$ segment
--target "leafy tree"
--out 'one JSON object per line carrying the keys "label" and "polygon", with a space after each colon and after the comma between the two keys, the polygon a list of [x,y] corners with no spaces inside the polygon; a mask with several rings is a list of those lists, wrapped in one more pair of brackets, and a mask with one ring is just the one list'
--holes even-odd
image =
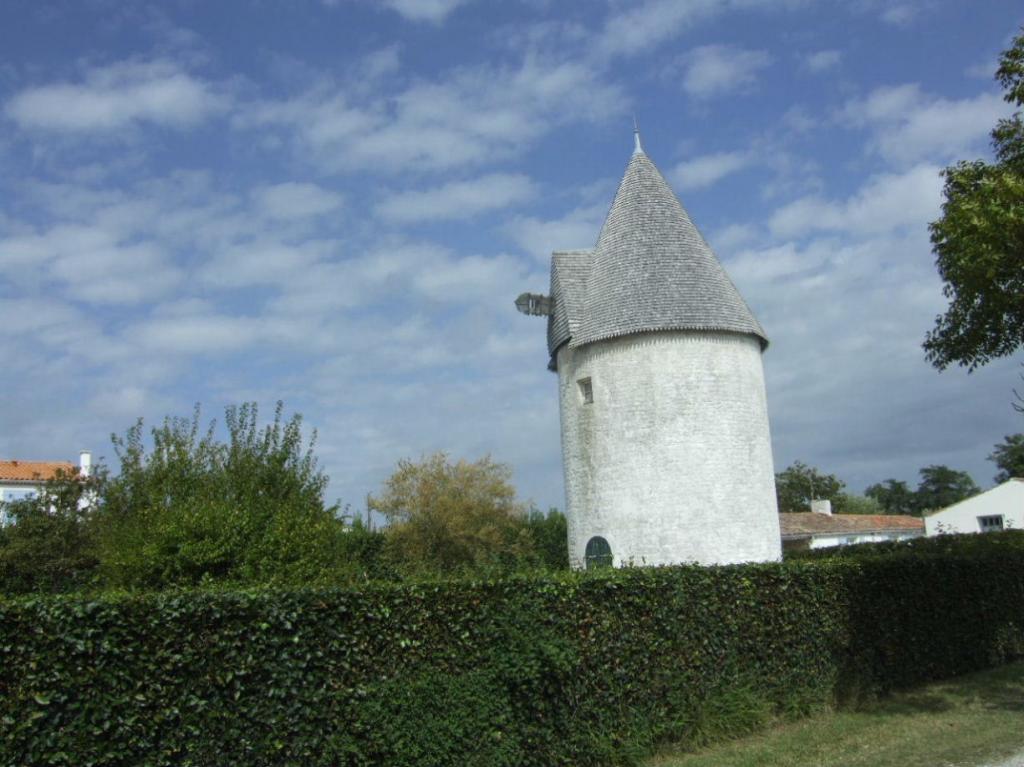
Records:
{"label": "leafy tree", "polygon": [[97,465],[92,477],[81,477],[76,471],[69,474],[62,472],[45,484],[39,493],[33,497],[0,504],[1,509],[12,519],[12,524],[0,528],[0,590],[11,592],[56,592],[69,590],[87,584],[93,577],[98,563],[93,551],[90,502],[94,502],[98,491],[107,477],[102,466]]}
{"label": "leafy tree", "polygon": [[869,496],[843,493],[840,497],[839,504],[842,513],[847,514],[870,515],[879,515],[884,513],[884,510],[879,502],[874,498]]}
{"label": "leafy tree", "polygon": [[881,507],[884,514],[914,515],[918,513],[918,507],[915,492],[909,488],[906,482],[893,479],[887,479],[881,483],[877,483],[870,486],[865,490],[865,496],[873,498]]}
{"label": "leafy tree", "polygon": [[391,523],[385,532],[389,558],[405,571],[451,572],[516,567],[531,556],[533,541],[525,522],[526,508],[516,500],[516,492],[510,482],[512,469],[487,457],[471,463],[464,460],[453,463],[440,451],[417,462],[403,459],[385,483],[381,494],[370,497],[370,507],[384,515]]}
{"label": "leafy tree", "polygon": [[536,509],[532,509],[527,518],[527,526],[532,539],[533,546],[540,563],[546,568],[556,570],[569,569],[567,527],[567,521],[565,515],[556,508],[551,508],[546,514]]}
{"label": "leafy tree", "polygon": [[779,512],[810,512],[810,501],[816,499],[827,499],[831,501],[834,513],[842,513],[846,500],[846,495],[842,492],[846,484],[833,475],[824,473],[797,460],[782,472],[776,474],[776,488]]}
{"label": "leafy tree", "polygon": [[988,460],[993,461],[1000,470],[994,478],[995,483],[1002,483],[1016,477],[1024,477],[1024,434],[1007,435],[1003,442],[994,446],[993,453],[988,456]]}
{"label": "leafy tree", "polygon": [[941,509],[977,494],[980,490],[967,472],[954,470],[944,465],[931,465],[920,470],[921,479],[916,494],[916,506],[922,513]]}
{"label": "leafy tree", "polygon": [[[996,358],[1011,354],[1024,344],[1024,123],[1019,110],[1012,117],[1000,120],[991,134],[996,162],[963,161],[944,170],[945,196],[941,218],[929,225],[938,268],[950,305],[923,342],[928,360],[940,370],[955,362],[972,370]],[[1004,100],[1019,107],[1024,105],[1024,32],[1015,38],[1011,47],[1003,53],[995,76],[1005,90]]]}
{"label": "leafy tree", "polygon": [[282,403],[278,403],[273,423],[260,430],[256,404],[226,408],[227,443],[217,440],[214,422],[201,434],[198,405],[191,419],[169,418],[151,431],[152,449],[146,450],[141,419],[122,437],[112,436],[121,471],[105,485],[97,513],[97,549],[104,578],[110,585],[154,587],[210,581],[305,583],[336,578],[346,563],[343,552],[345,530],[335,507],[324,507],[323,494],[328,480],[312,455],[315,436],[304,444],[299,414],[284,420]]}

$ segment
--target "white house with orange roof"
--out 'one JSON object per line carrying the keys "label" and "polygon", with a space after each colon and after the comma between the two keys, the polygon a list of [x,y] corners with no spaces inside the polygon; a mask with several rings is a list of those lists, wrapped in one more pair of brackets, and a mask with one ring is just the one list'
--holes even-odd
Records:
{"label": "white house with orange roof", "polygon": [[[60,473],[73,474],[77,472],[82,477],[90,476],[92,468],[92,459],[90,451],[81,451],[78,465],[67,461],[40,461],[0,460],[0,504],[25,499],[38,494],[46,482],[53,479]],[[8,523],[7,515],[0,505],[0,525]]]}
{"label": "white house with orange roof", "polygon": [[907,540],[923,536],[925,532],[925,521],[920,518],[907,515],[843,514],[832,514],[830,501],[813,501],[811,512],[779,513],[783,551],[791,551],[857,544]]}

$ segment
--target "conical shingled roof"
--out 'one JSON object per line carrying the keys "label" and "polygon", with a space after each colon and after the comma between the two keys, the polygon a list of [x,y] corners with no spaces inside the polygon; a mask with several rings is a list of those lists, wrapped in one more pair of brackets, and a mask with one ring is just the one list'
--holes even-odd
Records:
{"label": "conical shingled roof", "polygon": [[569,345],[573,347],[632,333],[681,329],[726,331],[756,335],[766,347],[767,336],[661,174],[643,151],[638,149],[630,160],[590,261],[578,333],[575,328]]}

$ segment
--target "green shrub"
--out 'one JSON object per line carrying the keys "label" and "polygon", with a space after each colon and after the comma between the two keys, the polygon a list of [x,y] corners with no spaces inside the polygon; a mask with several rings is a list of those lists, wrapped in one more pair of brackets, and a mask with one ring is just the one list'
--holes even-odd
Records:
{"label": "green shrub", "polygon": [[527,518],[527,526],[533,541],[533,550],[541,566],[550,570],[568,570],[569,564],[567,538],[567,519],[563,513],[555,508],[551,508],[546,514],[536,509],[532,509]]}
{"label": "green shrub", "polygon": [[38,497],[5,505],[5,511],[16,523],[0,529],[0,594],[115,589],[156,589],[210,584],[324,586],[358,582],[390,575],[382,560],[383,535],[344,525],[336,506],[325,506],[323,496],[327,481],[312,454],[313,440],[304,443],[298,414],[286,420],[279,402],[273,421],[260,429],[254,403],[225,409],[227,441],[217,439],[214,424],[201,433],[198,406],[191,419],[169,418],[151,432],[151,445],[144,439],[142,421],[113,441],[120,465],[115,476],[99,465],[91,477],[62,476],[46,484]]}
{"label": "green shrub", "polygon": [[120,462],[120,472],[103,485],[94,520],[101,579],[106,586],[154,588],[214,581],[293,584],[330,583],[332,570],[346,564],[340,557],[344,527],[334,508],[325,507],[323,496],[327,481],[312,454],[313,440],[304,446],[299,415],[284,420],[282,403],[278,404],[272,424],[259,428],[255,403],[226,408],[227,442],[216,439],[214,423],[201,433],[198,405],[191,419],[169,418],[159,427],[151,430],[152,449],[146,449],[141,421],[113,442]]}
{"label": "green shrub", "polygon": [[93,582],[98,562],[93,552],[92,531],[84,504],[93,494],[100,480],[96,477],[83,478],[76,474],[57,473],[56,478],[47,483],[38,495],[11,502],[0,502],[0,510],[13,520],[12,524],[0,527],[0,592],[17,593],[35,592],[56,593],[78,589]]}
{"label": "green shrub", "polygon": [[[112,439],[119,465],[114,473],[99,465],[88,481],[73,475],[47,483],[39,498],[7,504],[6,513],[18,522],[0,530],[0,593],[7,594],[226,586],[326,587],[432,576],[494,577],[515,572],[568,569],[565,517],[553,509],[546,517],[516,500],[510,467],[488,459],[452,463],[441,453],[417,463],[403,461],[371,504],[393,522],[383,532],[370,531],[359,521],[346,526],[340,507],[323,503],[327,481],[313,454],[315,439],[303,440],[301,416],[286,418],[279,402],[272,422],[260,428],[254,402],[225,408],[226,439],[219,439],[215,421],[203,431],[198,405],[191,418],[167,418],[146,436],[142,421]],[[88,495],[88,512],[81,511],[79,500]]]}
{"label": "green shrub", "polygon": [[269,591],[194,591],[82,597],[24,597],[0,602],[0,764],[207,765],[597,765],[627,762],[662,739],[688,735],[697,742],[756,727],[767,715],[816,708],[855,691],[871,693],[999,663],[1024,649],[1024,550],[1015,545],[944,542],[942,551],[907,550],[884,556],[708,568],[685,566],[473,581],[372,584],[356,589]]}
{"label": "green shrub", "polygon": [[402,460],[384,483],[380,493],[368,499],[369,506],[386,517],[389,523],[385,530],[387,557],[393,567],[410,575],[499,573],[513,571],[534,560],[533,540],[526,524],[527,507],[516,499],[516,491],[511,483],[512,467],[485,457],[474,462],[463,460],[452,462],[444,452],[438,452],[416,461]]}

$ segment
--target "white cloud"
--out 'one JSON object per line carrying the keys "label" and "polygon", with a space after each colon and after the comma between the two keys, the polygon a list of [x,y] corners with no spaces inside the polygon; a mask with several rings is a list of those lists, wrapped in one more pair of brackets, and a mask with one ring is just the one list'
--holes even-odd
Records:
{"label": "white cloud", "polygon": [[138,385],[120,385],[109,388],[101,388],[92,395],[85,409],[93,412],[101,413],[108,418],[116,418],[118,423],[128,424],[138,418],[140,414],[152,409],[153,404],[146,388]]}
{"label": "white cloud", "polygon": [[597,44],[598,48],[606,55],[619,54],[633,54],[648,50],[673,37],[691,23],[724,7],[726,3],[719,0],[651,0],[628,8],[608,18]]}
{"label": "white cloud", "polygon": [[413,282],[416,289],[425,296],[436,301],[471,303],[479,302],[492,306],[506,296],[510,303],[514,297],[515,286],[523,284],[526,277],[522,263],[516,258],[506,255],[489,256],[472,255],[448,260],[415,273]]}
{"label": "white cloud", "polygon": [[158,317],[144,322],[133,328],[130,335],[133,341],[144,347],[164,353],[187,354],[203,354],[238,351],[256,343],[265,336],[266,325],[256,318],[219,315],[218,314],[175,317]]}
{"label": "white cloud", "polygon": [[934,0],[857,0],[852,6],[860,10],[878,14],[878,18],[885,23],[895,26],[907,25],[917,17]]}
{"label": "white cloud", "polygon": [[280,129],[282,141],[288,142],[301,157],[321,171],[371,170],[377,172],[443,171],[492,163],[516,154],[557,125],[584,120],[599,120],[616,111],[624,101],[620,88],[605,81],[599,70],[585,63],[529,53],[516,67],[480,66],[460,69],[441,79],[417,81],[388,95],[324,83],[294,98],[282,101],[268,100],[248,106],[236,117],[236,125],[261,130]]}
{"label": "white cloud", "polygon": [[885,122],[896,122],[907,118],[912,111],[919,108],[926,100],[917,84],[905,84],[898,86],[885,86],[874,90],[865,98],[858,98],[847,101],[843,108],[842,116],[856,125],[861,125]]}
{"label": "white cloud", "polygon": [[291,245],[275,241],[271,238],[240,242],[218,251],[200,270],[198,275],[203,282],[213,286],[237,288],[255,286],[272,286],[281,284],[293,279],[295,275],[319,262],[331,250],[331,244],[308,240],[296,245]]}
{"label": "white cloud", "polygon": [[37,284],[45,279],[58,284],[70,295],[86,302],[97,304],[132,304],[162,296],[181,280],[182,274],[170,262],[163,250],[154,243],[126,241],[117,233],[96,225],[58,224],[40,234],[21,236],[0,241],[0,274],[5,274],[14,285],[30,279]]}
{"label": "white cloud", "polygon": [[[388,324],[404,312],[413,312],[423,301],[447,303],[465,309],[481,306],[492,307],[519,284],[529,284],[538,276],[529,274],[527,265],[510,255],[457,255],[429,242],[388,242],[355,258],[320,261],[294,271],[276,285],[280,293],[267,303],[265,315],[275,317],[328,319],[356,309],[368,309],[384,303],[390,305]],[[395,296],[402,296],[402,301],[395,302]]]}
{"label": "white cloud", "polygon": [[133,244],[112,244],[65,253],[54,260],[50,268],[53,277],[64,282],[69,295],[93,304],[133,304],[165,295],[181,281],[182,275],[179,269],[170,264],[165,254],[152,243]]}
{"label": "white cloud", "polygon": [[[96,334],[97,328],[89,318],[68,304],[52,298],[33,297],[29,298],[6,298],[0,302],[0,323],[6,330],[10,338],[31,339],[31,344],[72,350],[76,349],[85,350],[90,337]],[[15,357],[5,357],[5,364],[14,363]]]}
{"label": "white cloud", "polygon": [[469,3],[472,0],[386,0],[386,5],[406,18],[413,21],[426,21],[434,23],[438,23],[442,21],[458,7]]}
{"label": "white cloud", "polygon": [[817,127],[819,121],[810,115],[806,108],[799,105],[795,105],[786,110],[781,119],[781,124],[794,133],[805,133]]}
{"label": "white cloud", "polygon": [[910,4],[905,3],[893,5],[884,9],[881,15],[882,20],[893,25],[905,25],[914,19],[917,15],[918,9]]}
{"label": "white cloud", "polygon": [[543,263],[547,264],[553,251],[591,248],[595,246],[598,236],[609,206],[607,202],[600,202],[595,204],[575,208],[560,218],[552,219],[545,219],[534,217],[515,217],[506,225],[505,229],[514,241]]}
{"label": "white cloud", "polygon": [[884,233],[911,227],[926,231],[927,224],[939,213],[942,184],[937,165],[920,164],[900,174],[884,174],[870,179],[858,193],[844,201],[832,201],[813,196],[801,198],[777,210],[770,219],[769,226],[776,235],[787,237],[800,236],[816,230],[841,231],[864,235]]}
{"label": "white cloud", "polygon": [[749,50],[727,45],[705,45],[694,49],[684,58],[685,68],[682,84],[685,91],[695,98],[710,98],[748,87],[756,81],[757,73],[771,63],[771,58],[765,51]]}
{"label": "white cloud", "polygon": [[759,231],[756,226],[749,224],[734,223],[726,226],[712,235],[709,239],[716,253],[721,256],[750,243],[756,239]]}
{"label": "white cloud", "polygon": [[400,59],[399,48],[395,43],[365,55],[357,69],[357,73],[360,80],[374,84],[399,71],[400,67]]}
{"label": "white cloud", "polygon": [[969,77],[987,81],[991,81],[995,72],[999,67],[999,58],[996,56],[991,56],[968,66],[963,73]]}
{"label": "white cloud", "polygon": [[[835,231],[799,244],[785,241],[741,251],[726,266],[773,342],[764,356],[776,467],[781,468],[798,458],[830,471],[838,471],[855,491],[889,476],[915,481],[918,467],[945,462],[958,468],[983,467],[992,442],[1002,434],[999,424],[1012,415],[1008,403],[1009,385],[1014,379],[1014,361],[1004,360],[971,376],[938,374],[926,364],[919,344],[944,303],[925,228],[913,227],[898,231],[869,234]],[[993,407],[985,403],[986,395],[995,398]]]}
{"label": "white cloud", "polygon": [[397,223],[414,223],[428,221],[467,219],[489,211],[499,210],[528,201],[536,195],[536,187],[526,175],[495,173],[466,181],[454,181],[432,189],[392,193],[376,206],[376,213],[386,220]]}
{"label": "white cloud", "polygon": [[128,61],[90,70],[86,74],[83,82],[53,84],[27,88],[14,95],[5,108],[6,114],[23,128],[70,132],[105,132],[143,123],[179,128],[192,126],[223,110],[228,100],[210,84],[191,75],[172,62],[158,60],[149,62]]}
{"label": "white cloud", "polygon": [[620,55],[633,55],[645,53],[674,38],[697,23],[731,11],[769,10],[798,8],[812,0],[628,0],[610,3],[616,10],[609,15],[591,47],[601,57]]}
{"label": "white cloud", "polygon": [[335,211],[343,205],[343,199],[341,195],[311,183],[288,182],[259,188],[253,190],[253,196],[260,208],[269,216],[276,219],[298,219],[323,215]]}
{"label": "white cloud", "polygon": [[[459,7],[468,4],[474,0],[381,0],[381,5],[395,11],[407,20],[418,22],[426,21],[437,24],[445,20],[447,16]],[[336,7],[342,4],[343,0],[321,0],[327,7]]]}
{"label": "white cloud", "polygon": [[750,165],[752,157],[746,153],[738,152],[720,152],[701,156],[677,164],[669,171],[668,175],[673,184],[678,188],[685,191],[703,188],[711,185],[723,178]]}
{"label": "white cloud", "polygon": [[988,135],[998,119],[1009,115],[1011,108],[996,93],[982,93],[972,98],[953,100],[928,96],[916,84],[877,88],[866,97],[847,101],[839,118],[851,126],[869,128],[873,134],[870,147],[888,160],[899,163],[911,163],[925,158],[945,162],[980,150],[987,142]]}
{"label": "white cloud", "polygon": [[801,250],[792,241],[783,244],[760,248],[749,247],[739,252],[728,264],[729,273],[742,284],[753,287],[754,294],[759,296],[783,280],[790,282],[814,277],[828,263],[831,251],[819,242]]}
{"label": "white cloud", "polygon": [[842,56],[841,52],[837,50],[821,50],[806,55],[804,58],[804,65],[812,72],[817,73],[826,71],[836,66],[840,63]]}

